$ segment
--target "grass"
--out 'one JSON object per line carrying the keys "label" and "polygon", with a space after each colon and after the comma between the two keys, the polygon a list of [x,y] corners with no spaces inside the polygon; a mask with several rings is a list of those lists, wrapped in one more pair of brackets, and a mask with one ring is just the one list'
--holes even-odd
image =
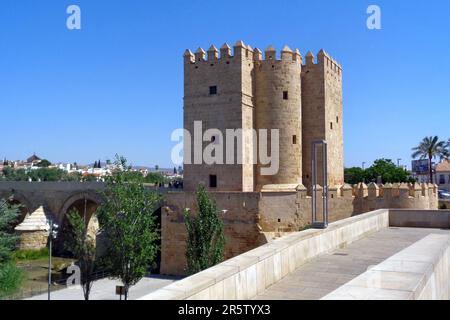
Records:
{"label": "grass", "polygon": [[305,225],[298,230],[300,231],[304,231],[312,228],[312,225],[311,224],[307,224]]}
{"label": "grass", "polygon": [[25,275],[24,271],[19,268],[12,262],[8,262],[0,265],[0,299],[10,296],[17,292],[20,287],[25,279]]}
{"label": "grass", "polygon": [[[11,261],[0,266],[0,299],[18,299],[42,293],[47,291],[48,281],[48,255],[49,253],[47,247],[40,250],[27,250],[21,249],[13,252]],[[52,256],[52,280],[56,281],[67,276],[66,274],[62,273],[62,269],[71,263],[74,260]],[[64,287],[59,284],[53,283],[52,290]]]}
{"label": "grass", "polygon": [[[46,292],[48,288],[48,256],[46,256],[41,258],[32,260],[16,260],[16,264],[19,269],[23,271],[24,277],[18,292],[11,297],[14,299],[21,299]],[[57,290],[65,286],[54,282],[69,277],[66,273],[62,271],[62,267],[70,265],[73,259],[62,258],[53,256],[52,259],[52,285],[51,290]]]}
{"label": "grass", "polygon": [[42,248],[44,249],[37,250],[23,249],[14,251],[13,254],[13,259],[16,261],[28,261],[37,260],[45,258],[47,258],[49,253],[47,248]]}

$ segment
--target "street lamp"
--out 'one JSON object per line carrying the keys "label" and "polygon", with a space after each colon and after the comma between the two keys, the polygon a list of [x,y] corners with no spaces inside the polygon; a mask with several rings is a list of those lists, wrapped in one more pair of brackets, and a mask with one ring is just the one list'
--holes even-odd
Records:
{"label": "street lamp", "polygon": [[49,233],[48,237],[49,245],[49,250],[48,271],[48,300],[51,300],[51,295],[50,297],[51,291],[51,282],[52,262],[52,245],[53,239],[56,239],[59,225],[55,224],[54,225],[52,218],[49,218],[47,221],[49,225]]}

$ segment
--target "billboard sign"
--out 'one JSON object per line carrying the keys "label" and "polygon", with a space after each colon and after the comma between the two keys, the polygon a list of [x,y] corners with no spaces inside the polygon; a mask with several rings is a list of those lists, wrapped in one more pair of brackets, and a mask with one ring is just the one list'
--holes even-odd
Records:
{"label": "billboard sign", "polygon": [[413,160],[412,163],[412,172],[419,175],[420,174],[428,174],[429,172],[429,161],[426,159],[423,159],[419,160]]}

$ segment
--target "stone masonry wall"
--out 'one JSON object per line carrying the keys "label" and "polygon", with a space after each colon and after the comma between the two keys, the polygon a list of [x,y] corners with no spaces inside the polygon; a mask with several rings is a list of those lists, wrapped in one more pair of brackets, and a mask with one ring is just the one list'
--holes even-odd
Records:
{"label": "stone masonry wall", "polygon": [[[328,140],[328,185],[343,185],[342,67],[322,50],[318,53],[316,64],[312,53],[308,53],[305,65],[299,50],[292,50],[286,46],[281,50],[281,59],[277,59],[277,51],[271,46],[266,49],[264,59],[261,51],[238,41],[234,46],[232,56],[230,47],[225,43],[219,50],[213,46],[206,52],[200,48],[194,53],[187,49],[184,55],[184,128],[190,135],[185,132],[184,147],[185,152],[184,181],[185,191],[194,191],[198,183],[203,183],[212,191],[239,191],[250,192],[263,190],[266,185],[281,185],[302,184],[310,188],[311,180],[311,143],[316,140]],[[260,169],[267,166],[259,156],[261,135],[257,136],[258,142],[245,134],[258,129],[279,129],[279,170],[276,174],[262,175]],[[227,129],[233,130],[242,129],[242,133],[238,133],[233,147],[225,138]],[[203,153],[214,153],[217,161],[207,161],[201,157]],[[214,129],[214,140],[208,135],[203,142],[203,134],[209,129]],[[234,150],[234,160],[232,164],[224,160]],[[202,121],[202,130],[194,130],[194,123]],[[217,180],[217,186],[210,186],[209,179],[215,176]],[[265,153],[273,156],[269,145]],[[198,143],[192,142],[195,137],[200,138]],[[237,148],[239,138],[243,143]],[[221,138],[222,142],[215,140],[216,136]],[[193,157],[196,149],[197,158]]]}
{"label": "stone masonry wall", "polygon": [[[253,150],[252,139],[242,144],[241,156],[238,156],[238,144],[235,138],[233,147],[225,139],[226,129],[253,129],[253,82],[251,76],[253,69],[253,51],[249,50],[242,42],[237,42],[234,48],[234,53],[232,57],[230,47],[226,44],[220,48],[220,59],[218,50],[213,46],[209,49],[207,59],[205,53],[200,47],[193,55],[189,50],[185,52],[184,75],[184,129],[190,133],[192,139],[184,139],[185,160],[184,171],[184,189],[192,192],[201,181],[209,188],[209,175],[217,175],[217,185],[216,190],[239,191],[253,191],[253,165],[246,165],[243,158]],[[225,152],[221,158],[218,154],[219,162],[213,163],[207,163],[202,159],[195,159],[193,150],[200,150],[196,156],[201,156],[206,147],[216,142],[218,148],[233,150],[235,159],[232,164],[225,164]],[[203,134],[209,129],[219,130],[215,141],[202,141]],[[196,132],[194,128],[194,121],[202,121],[202,131]],[[197,149],[193,141],[201,135],[200,139],[201,149]],[[216,87],[216,93],[210,93],[210,87]],[[238,138],[244,138],[240,134]]]}
{"label": "stone masonry wall", "polygon": [[41,231],[21,231],[16,233],[19,237],[19,242],[16,246],[21,249],[32,250],[38,250],[46,247],[47,246],[48,238],[48,232],[43,230],[39,230]]}
{"label": "stone masonry wall", "polygon": [[[261,190],[265,185],[280,184],[301,184],[302,173],[301,122],[301,80],[300,76],[302,64],[301,55],[297,52],[293,52],[287,45],[281,52],[281,60],[276,58],[276,53],[273,47],[266,48],[265,59],[255,61],[256,66],[255,70],[256,90],[255,129],[260,130],[267,130],[268,142],[267,154],[274,154],[270,147],[272,139],[271,130],[279,130],[279,168],[277,174],[265,175],[261,173],[262,169],[269,166],[258,161],[256,172],[257,190]],[[264,141],[259,134],[259,139]],[[259,141],[260,147],[262,141]]]}
{"label": "stone masonry wall", "polygon": [[[249,250],[259,245],[263,236],[258,228],[258,203],[259,197],[258,193],[226,192],[217,192],[212,194],[216,202],[224,223],[226,242],[225,256],[227,259]],[[185,208],[189,208],[191,213],[196,214],[197,210],[195,192],[175,192],[166,194],[166,205],[163,209],[161,219],[162,239],[161,255],[162,253],[161,274],[184,274],[186,262],[185,255],[185,251],[187,236],[184,221],[184,217],[183,212]],[[222,210],[228,210],[223,214]]]}
{"label": "stone masonry wall", "polygon": [[[328,185],[341,185],[344,183],[343,144],[343,123],[342,70],[341,66],[326,53],[322,49],[317,56],[317,63],[313,55],[310,51],[306,57],[306,62],[302,70],[302,135],[303,184],[310,189],[312,182],[312,171],[311,167],[312,143],[317,140],[326,140],[328,144]],[[317,153],[317,160],[318,174],[317,179],[318,183],[322,183],[323,179],[322,170],[322,152],[320,147]]]}
{"label": "stone masonry wall", "polygon": [[[219,212],[226,209],[226,213],[221,213],[225,225],[226,245],[226,259],[230,258],[271,241],[275,236],[299,230],[311,222],[311,199],[306,189],[299,187],[297,191],[263,192],[211,192],[211,196],[216,200]],[[379,186],[375,184],[360,184],[352,187],[348,185],[329,188],[329,223],[367,212],[385,208],[436,209],[438,205],[437,186],[425,184],[403,184]],[[184,271],[186,262],[185,257],[186,231],[183,214],[184,208],[190,208],[191,212],[196,213],[195,193],[191,192],[167,193],[165,206],[162,215],[162,251],[161,273],[181,275]],[[320,220],[322,212],[322,203],[318,196],[317,212]]]}

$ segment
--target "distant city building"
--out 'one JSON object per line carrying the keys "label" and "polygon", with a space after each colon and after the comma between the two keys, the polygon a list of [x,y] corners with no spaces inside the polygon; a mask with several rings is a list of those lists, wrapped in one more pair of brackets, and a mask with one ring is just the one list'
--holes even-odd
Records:
{"label": "distant city building", "polygon": [[[51,168],[58,169],[66,172],[69,174],[79,174],[84,180],[88,177],[90,181],[94,177],[99,181],[104,181],[104,177],[109,176],[115,170],[121,169],[109,161],[105,163],[97,162],[95,164],[87,165],[78,165],[76,162],[72,163],[53,163],[48,167]],[[5,159],[0,162],[0,177],[3,173],[3,169],[6,167],[10,167],[15,170],[22,169],[28,171],[41,169],[38,164],[43,160],[35,154],[34,154],[25,160],[9,161]],[[167,178],[174,180],[182,177],[182,175],[178,173],[174,173],[173,169],[166,169],[158,168],[158,170],[151,169],[147,167],[135,167],[130,169],[135,172],[140,172],[145,177],[151,172],[157,172]]]}
{"label": "distant city building", "polygon": [[444,160],[444,161],[436,165],[435,182],[438,185],[439,189],[450,191],[450,160]]}
{"label": "distant city building", "polygon": [[33,163],[38,163],[43,159],[39,158],[36,154],[34,154],[25,161],[30,164]]}

